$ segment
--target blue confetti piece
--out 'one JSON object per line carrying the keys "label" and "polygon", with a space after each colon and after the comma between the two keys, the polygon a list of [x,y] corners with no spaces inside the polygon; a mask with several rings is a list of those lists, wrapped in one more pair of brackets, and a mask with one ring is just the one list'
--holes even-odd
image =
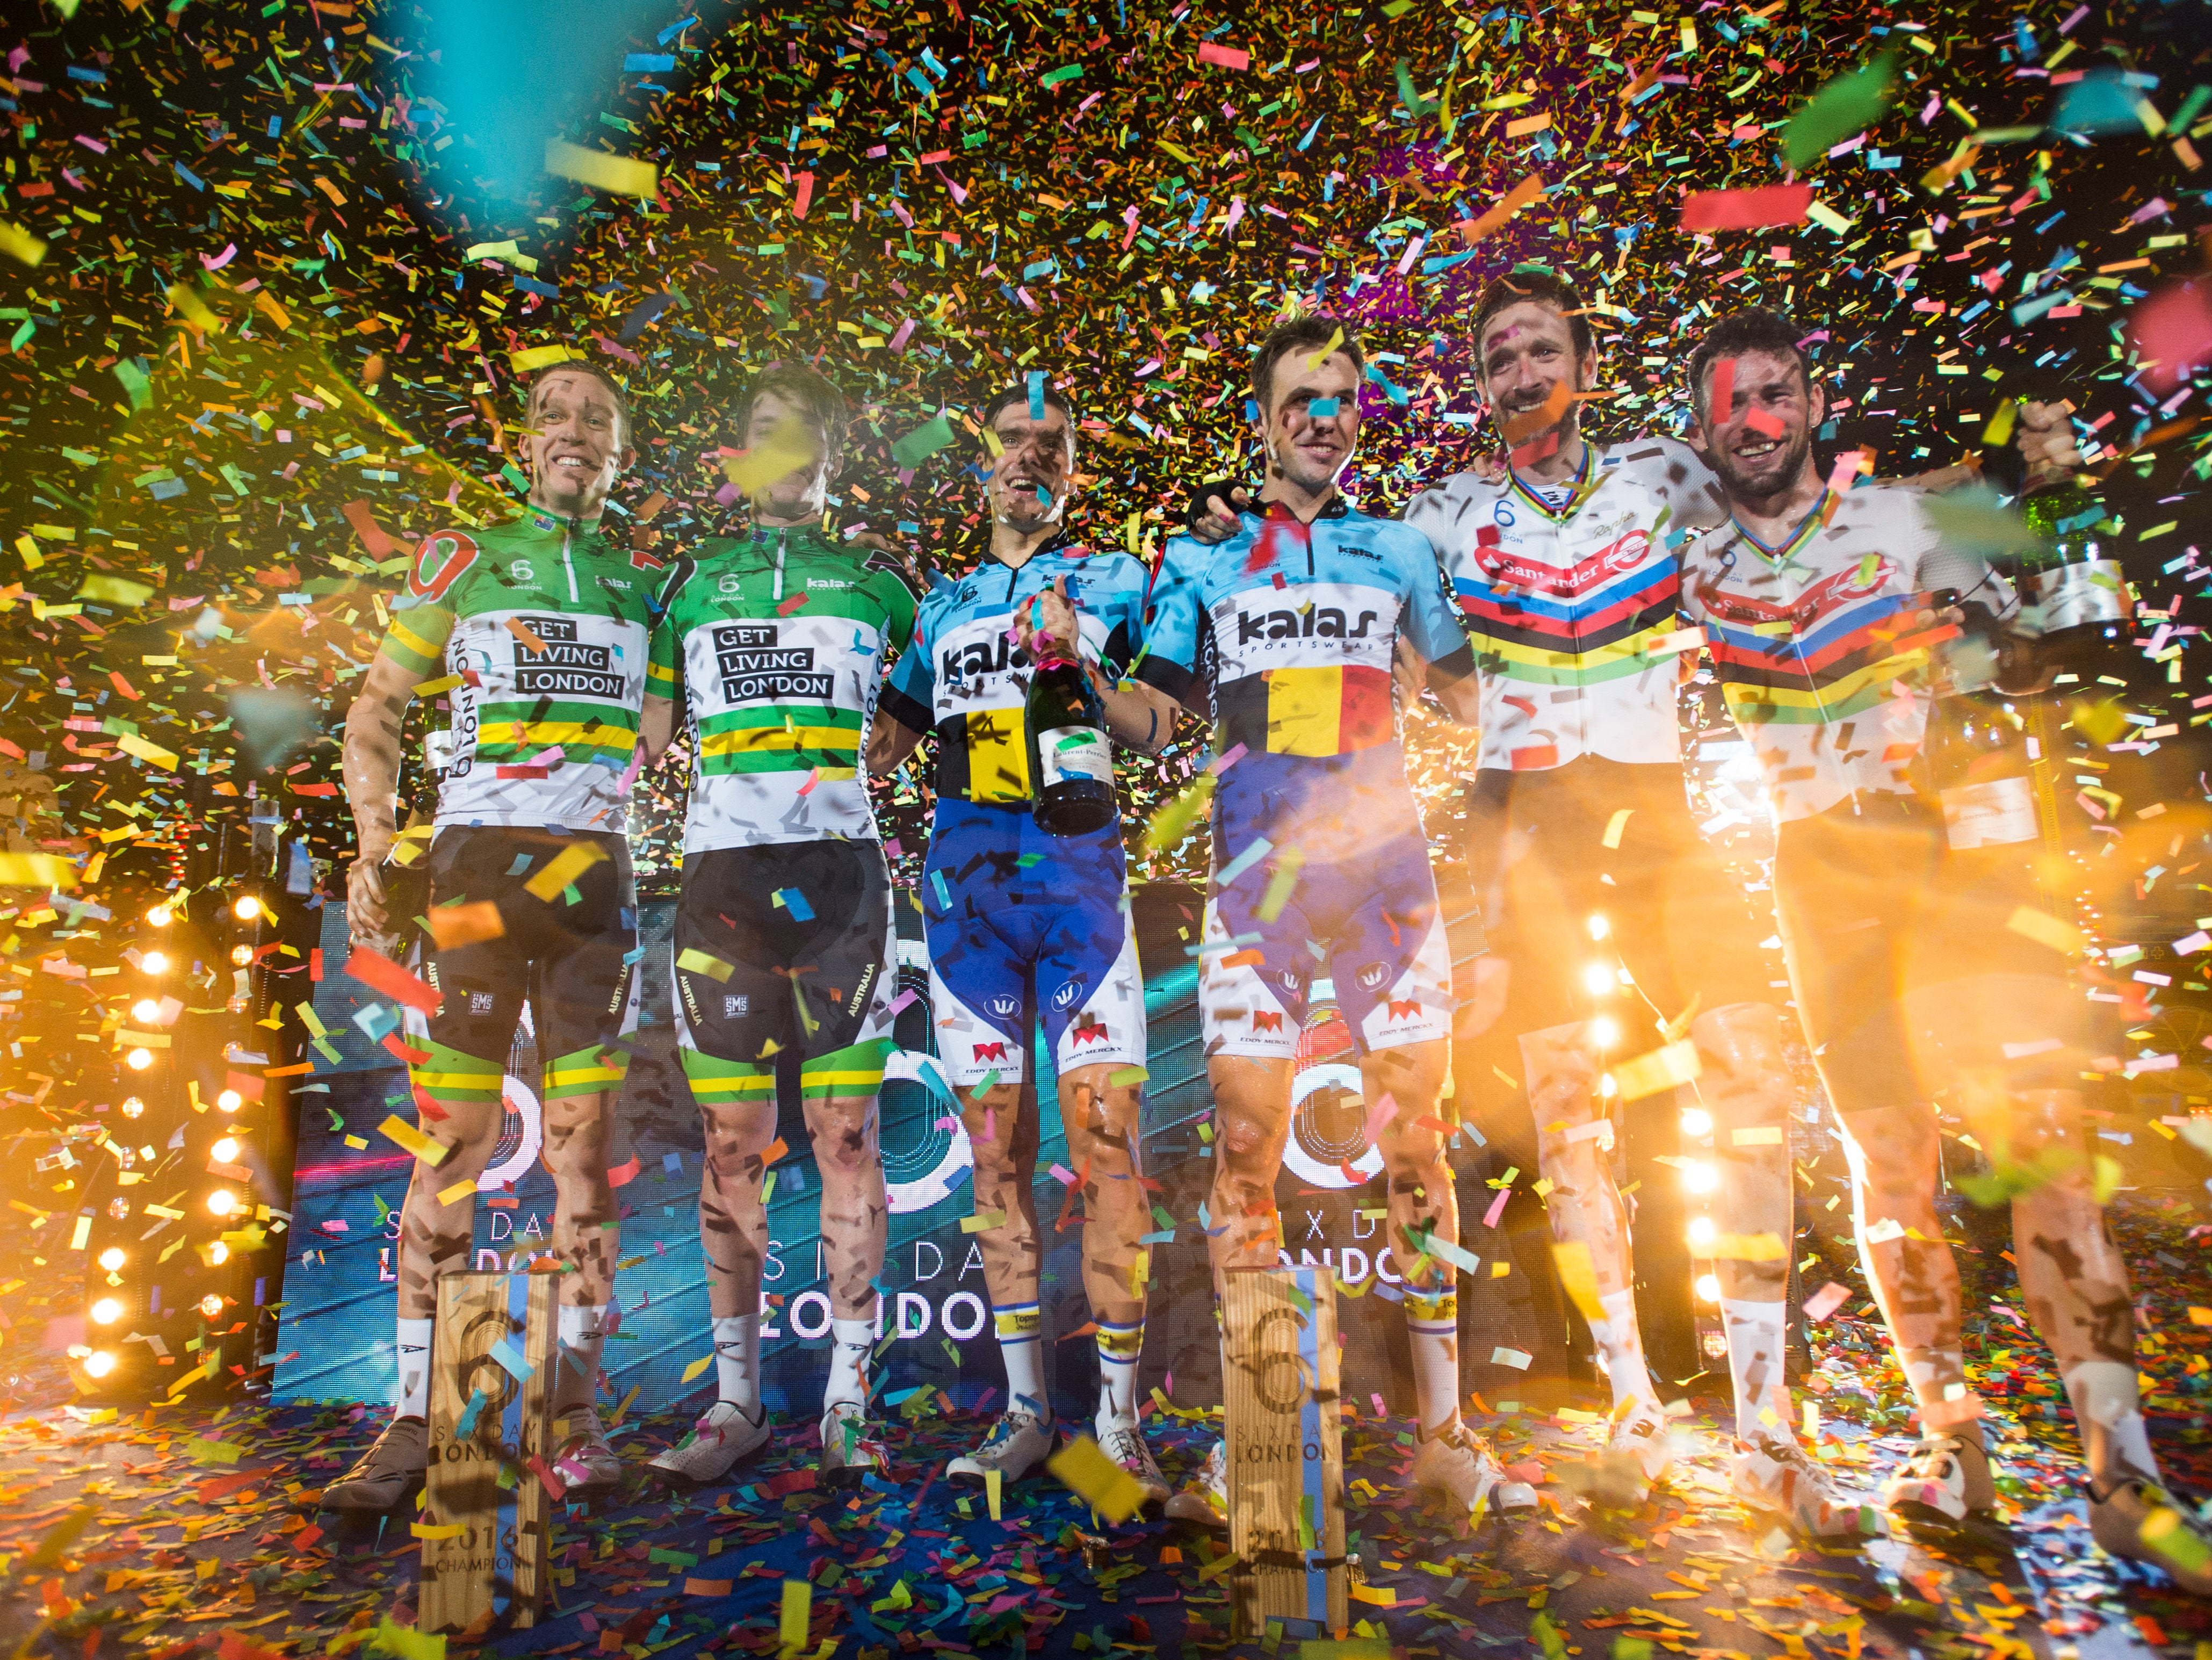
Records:
{"label": "blue confetti piece", "polygon": [[519,1382],[526,1381],[535,1371],[509,1335],[500,1338],[490,1348],[489,1355]]}
{"label": "blue confetti piece", "polygon": [[1311,399],[1308,405],[1308,414],[1311,418],[1319,419],[1333,418],[1339,413],[1340,399],[1334,398]]}
{"label": "blue confetti piece", "polygon": [[1026,379],[1030,418],[1034,421],[1041,421],[1044,418],[1045,408],[1043,395],[1045,376],[1042,371],[1029,371]]}
{"label": "blue confetti piece", "polygon": [[791,913],[794,919],[802,922],[814,920],[814,914],[801,892],[793,887],[776,891],[775,897],[776,902]]}
{"label": "blue confetti piece", "polygon": [[526,854],[518,854],[506,873],[510,877],[521,875],[529,869],[532,861],[532,855]]}
{"label": "blue confetti piece", "polygon": [[455,1424],[454,1433],[456,1440],[466,1440],[473,1435],[479,1414],[488,1402],[488,1398],[481,1388],[474,1389],[462,1414]]}
{"label": "blue confetti piece", "polygon": [[941,872],[933,870],[929,873],[940,910],[949,912],[951,906],[949,893]]}

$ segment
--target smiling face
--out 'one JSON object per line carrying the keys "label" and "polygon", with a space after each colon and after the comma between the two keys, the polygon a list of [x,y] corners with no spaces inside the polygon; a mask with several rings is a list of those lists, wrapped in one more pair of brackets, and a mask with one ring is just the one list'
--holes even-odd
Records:
{"label": "smiling face", "polygon": [[1528,430],[1518,425],[1563,394],[1583,392],[1595,380],[1595,350],[1577,356],[1571,320],[1549,304],[1530,299],[1504,307],[1488,320],[1476,345],[1480,386],[1502,432],[1511,429],[1510,442],[1518,447],[1537,442],[1546,431],[1559,431],[1563,437],[1577,429],[1579,405],[1570,400],[1557,420]]}
{"label": "smiling face", "polygon": [[[1825,397],[1794,355],[1755,350],[1736,356],[1717,358],[1707,365],[1695,392],[1698,419],[1695,445],[1735,497],[1753,501],[1776,496],[1796,484],[1811,464],[1812,434],[1825,418]],[[1726,390],[1725,406],[1717,407],[1714,393]]]}
{"label": "smiling face", "polygon": [[1018,401],[1000,410],[990,423],[1002,452],[988,463],[986,488],[994,520],[1024,535],[1033,533],[1063,518],[1072,489],[1074,466],[1073,430],[1066,412],[1052,404],[1044,404],[1042,419],[1032,419],[1028,404]]}
{"label": "smiling face", "polygon": [[791,468],[754,493],[755,507],[772,518],[787,520],[818,516],[825,502],[827,486],[841,459],[830,445],[820,414],[801,400],[789,399],[773,391],[761,392],[754,400],[743,442],[747,450],[757,454],[771,449],[805,455]]}
{"label": "smiling face", "polygon": [[596,516],[615,482],[634,459],[623,417],[609,386],[598,377],[580,372],[555,372],[534,383],[527,417],[530,431],[526,444],[532,483],[529,500],[539,507],[566,518]]}
{"label": "smiling face", "polygon": [[[1312,496],[1325,493],[1354,458],[1360,423],[1358,407],[1359,370],[1349,355],[1339,350],[1312,367],[1309,350],[1292,349],[1274,363],[1267,391],[1269,404],[1256,429],[1273,472]],[[1326,410],[1334,399],[1333,412],[1316,413],[1316,405]]]}

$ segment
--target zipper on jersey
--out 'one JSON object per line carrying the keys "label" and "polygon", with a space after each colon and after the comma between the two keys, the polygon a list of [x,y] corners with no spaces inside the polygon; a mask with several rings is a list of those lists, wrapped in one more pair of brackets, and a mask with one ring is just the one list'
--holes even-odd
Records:
{"label": "zipper on jersey", "polygon": [[787,528],[779,527],[776,533],[774,562],[774,576],[772,601],[780,605],[783,598],[786,550],[788,532]]}
{"label": "zipper on jersey", "polygon": [[562,519],[562,561],[567,575],[568,588],[568,596],[572,602],[578,602],[580,599],[572,554],[573,521]]}

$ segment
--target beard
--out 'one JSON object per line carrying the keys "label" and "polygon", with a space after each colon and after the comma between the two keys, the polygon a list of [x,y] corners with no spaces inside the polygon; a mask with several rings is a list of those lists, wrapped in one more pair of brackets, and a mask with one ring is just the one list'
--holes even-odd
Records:
{"label": "beard", "polygon": [[[1715,472],[1735,496],[1754,499],[1778,494],[1800,477],[1810,457],[1812,440],[1809,429],[1801,429],[1778,452],[1770,452],[1755,471],[1739,466],[1731,452],[1717,447],[1708,452],[1707,458]],[[1780,457],[1779,465],[1772,465],[1777,453]]]}

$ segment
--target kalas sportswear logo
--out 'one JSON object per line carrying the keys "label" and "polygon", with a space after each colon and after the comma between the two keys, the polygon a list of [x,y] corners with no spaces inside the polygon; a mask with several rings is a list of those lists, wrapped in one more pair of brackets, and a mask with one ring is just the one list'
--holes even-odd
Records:
{"label": "kalas sportswear logo", "polygon": [[806,587],[811,589],[822,589],[842,590],[848,588],[854,585],[843,580],[809,577],[806,581]]}
{"label": "kalas sportswear logo", "polygon": [[1377,611],[1362,611],[1356,627],[1346,629],[1346,612],[1340,608],[1316,605],[1301,613],[1289,610],[1254,612],[1239,611],[1237,617],[1237,640],[1240,646],[1259,642],[1315,637],[1358,639],[1367,638],[1371,624],[1379,618]]}

